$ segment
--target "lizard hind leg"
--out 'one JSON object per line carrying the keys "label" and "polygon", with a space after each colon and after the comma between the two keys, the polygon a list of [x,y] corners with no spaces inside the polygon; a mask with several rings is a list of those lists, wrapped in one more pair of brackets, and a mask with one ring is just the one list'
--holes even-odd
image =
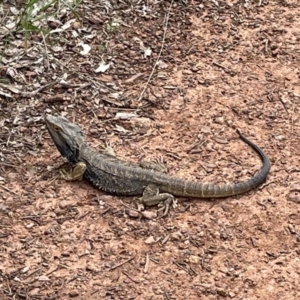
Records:
{"label": "lizard hind leg", "polygon": [[174,196],[168,193],[159,193],[159,189],[156,185],[152,184],[149,184],[144,190],[142,198],[140,198],[140,205],[139,209],[141,208],[143,209],[144,207],[158,205],[158,207],[160,207],[158,211],[164,211],[163,213],[163,217],[164,217],[168,214],[170,207],[171,203],[175,208],[176,206]]}
{"label": "lizard hind leg", "polygon": [[103,154],[111,156],[116,156],[116,154],[113,148],[108,144],[106,144],[106,146],[101,147],[101,151],[99,151]]}
{"label": "lizard hind leg", "polygon": [[83,162],[78,162],[73,169],[69,172],[63,169],[59,171],[60,175],[60,178],[65,179],[63,180],[70,181],[81,180],[83,179],[83,175],[86,169],[86,164]]}

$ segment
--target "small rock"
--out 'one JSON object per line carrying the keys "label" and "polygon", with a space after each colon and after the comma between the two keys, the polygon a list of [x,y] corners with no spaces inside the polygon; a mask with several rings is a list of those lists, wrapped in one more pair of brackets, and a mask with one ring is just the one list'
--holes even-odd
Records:
{"label": "small rock", "polygon": [[189,245],[184,243],[180,243],[178,246],[178,249],[183,250],[187,249],[189,246]]}
{"label": "small rock", "polygon": [[[8,173],[8,177],[11,179],[16,179],[18,175],[17,173]],[[0,180],[3,181],[4,181],[4,178],[2,177],[0,177]]]}
{"label": "small rock", "polygon": [[194,72],[200,71],[199,70],[199,66],[193,66],[191,70]]}
{"label": "small rock", "polygon": [[300,203],[300,195],[298,190],[291,190],[287,196],[287,200],[290,201],[297,203]]}
{"label": "small rock", "polygon": [[200,260],[200,257],[195,255],[190,255],[189,258],[190,263],[194,264],[198,264]]}
{"label": "small rock", "polygon": [[143,217],[149,220],[151,220],[157,217],[157,212],[155,211],[146,211],[148,210],[144,211],[143,210],[142,215]]}
{"label": "small rock", "polygon": [[277,140],[281,141],[286,139],[287,138],[283,135],[276,135],[273,137]]}
{"label": "small rock", "polygon": [[230,298],[233,298],[237,295],[233,292],[229,292],[228,294]]}
{"label": "small rock", "polygon": [[227,296],[227,292],[222,288],[216,288],[216,292],[221,296],[226,297]]}
{"label": "small rock", "polygon": [[214,139],[217,143],[222,144],[228,144],[228,140],[225,139],[220,137],[215,137]]}
{"label": "small rock", "polygon": [[299,191],[300,193],[300,185],[298,184],[293,184],[291,187],[291,191]]}
{"label": "small rock", "polygon": [[201,132],[204,133],[211,133],[211,131],[210,127],[206,126],[202,126],[201,128]]}
{"label": "small rock", "polygon": [[207,283],[201,283],[200,285],[207,290],[210,289],[211,289],[212,285]]}
{"label": "small rock", "polygon": [[222,267],[218,270],[221,272],[225,274],[229,273],[229,272],[228,268]]}
{"label": "small rock", "polygon": [[2,203],[0,203],[0,211],[6,212],[4,211],[6,211],[8,207],[6,206]]}
{"label": "small rock", "polygon": [[113,196],[109,195],[101,195],[98,197],[99,201],[99,202],[103,202],[103,204],[108,201],[112,201],[113,200]]}
{"label": "small rock", "polygon": [[145,240],[146,245],[147,244],[154,244],[155,242],[155,240],[153,236],[151,236],[149,237]]}
{"label": "small rock", "polygon": [[30,228],[34,227],[35,224],[33,223],[28,223],[30,224],[26,225],[26,228],[30,229]]}
{"label": "small rock", "polygon": [[140,213],[138,211],[134,210],[128,210],[127,213],[129,217],[135,218],[139,218],[140,217]]}
{"label": "small rock", "polygon": [[72,298],[76,297],[80,294],[76,291],[71,291],[70,293],[69,291],[69,296]]}
{"label": "small rock", "polygon": [[151,127],[151,120],[149,118],[141,117],[139,118],[134,118],[130,119],[131,126],[136,130],[141,133],[147,133],[148,131]]}
{"label": "small rock", "polygon": [[94,272],[95,273],[99,272],[99,268],[98,270],[94,265],[90,264],[87,264],[86,269],[88,271]]}
{"label": "small rock", "polygon": [[59,207],[62,209],[64,209],[68,207],[73,207],[77,205],[77,202],[73,200],[64,200],[59,203]]}
{"label": "small rock", "polygon": [[48,21],[48,23],[47,21],[48,25],[51,29],[55,29],[59,27],[59,23],[54,21]]}
{"label": "small rock", "polygon": [[97,129],[93,128],[90,128],[89,130],[90,134],[98,134],[99,133]]}
{"label": "small rock", "polygon": [[26,268],[25,266],[22,270],[22,273],[24,273],[28,272],[29,268],[27,265]]}
{"label": "small rock", "polygon": [[183,69],[182,74],[185,74],[190,75],[194,73],[190,70],[184,70]]}
{"label": "small rock", "polygon": [[180,231],[178,231],[171,234],[171,239],[176,241],[180,241],[182,239],[182,235]]}
{"label": "small rock", "polygon": [[224,118],[222,117],[217,117],[216,119],[215,117],[215,122],[218,124],[224,124]]}
{"label": "small rock", "polygon": [[81,23],[77,21],[75,21],[74,23],[73,21],[72,28],[75,29],[79,29],[81,27]]}

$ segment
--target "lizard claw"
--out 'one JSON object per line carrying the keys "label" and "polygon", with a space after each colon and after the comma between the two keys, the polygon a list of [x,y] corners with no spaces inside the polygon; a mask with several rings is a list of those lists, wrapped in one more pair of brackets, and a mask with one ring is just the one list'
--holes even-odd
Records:
{"label": "lizard claw", "polygon": [[65,179],[69,177],[68,175],[69,175],[67,171],[65,169],[61,169],[60,171],[59,169],[59,176],[61,179]]}

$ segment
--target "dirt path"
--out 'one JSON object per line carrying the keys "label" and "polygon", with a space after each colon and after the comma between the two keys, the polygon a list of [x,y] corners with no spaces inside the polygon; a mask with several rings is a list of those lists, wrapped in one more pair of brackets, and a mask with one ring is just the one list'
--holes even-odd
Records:
{"label": "dirt path", "polygon": [[[29,37],[27,48],[16,42],[24,41],[20,35],[8,46],[0,64],[0,75],[23,92],[17,93],[0,85],[0,217],[0,290],[4,299],[299,299],[300,223],[299,103],[300,99],[300,7],[297,1],[176,1],[171,7],[169,2],[149,1],[130,5],[128,1],[112,1],[106,6],[91,1],[77,11],[81,21],[74,21],[68,30],[58,33],[61,39],[47,43],[47,56],[40,33]],[[170,174],[201,181],[228,182],[250,178],[262,165],[255,153],[237,137],[236,127],[269,154],[272,168],[266,184],[259,189],[237,197],[211,201],[179,199],[179,205],[165,218],[158,218],[153,207],[141,219],[133,213],[135,199],[108,195],[95,189],[85,182],[65,182],[56,178],[58,168],[63,162],[46,131],[42,116],[43,111],[65,115],[86,130],[88,142],[97,149],[109,142],[119,157],[133,161],[160,158],[167,166]],[[71,12],[60,19],[61,24],[46,23],[58,29],[73,18]],[[156,61],[157,67],[142,98],[138,100]],[[79,41],[92,47],[88,55],[80,53]],[[24,94],[52,82],[50,86],[32,95]],[[93,72],[100,66],[108,68],[103,72]],[[12,60],[13,49],[20,59]],[[166,16],[170,16],[165,33]]]}

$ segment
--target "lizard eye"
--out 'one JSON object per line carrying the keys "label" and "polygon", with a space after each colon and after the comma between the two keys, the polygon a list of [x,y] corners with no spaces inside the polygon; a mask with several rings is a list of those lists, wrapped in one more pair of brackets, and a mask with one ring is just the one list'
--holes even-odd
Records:
{"label": "lizard eye", "polygon": [[60,129],[58,126],[55,126],[54,129],[57,133]]}

